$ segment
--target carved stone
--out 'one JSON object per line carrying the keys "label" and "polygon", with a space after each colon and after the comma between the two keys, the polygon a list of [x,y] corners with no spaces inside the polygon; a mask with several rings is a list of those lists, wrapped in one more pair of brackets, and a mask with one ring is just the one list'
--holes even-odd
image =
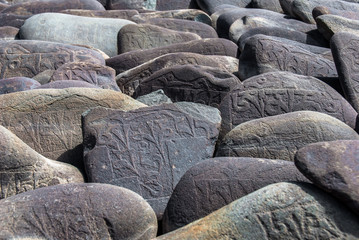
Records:
{"label": "carved stone", "polygon": [[10,26],[14,27],[19,28],[23,25],[26,19],[30,17],[28,16],[23,16],[11,14],[8,14],[0,12],[0,26]]}
{"label": "carved stone", "polygon": [[151,18],[153,19],[149,19],[146,23],[177,31],[181,31],[194,33],[198,35],[202,38],[217,38],[218,36],[214,28],[204,23],[187,20],[178,19],[162,18]]}
{"label": "carved stone", "polygon": [[316,19],[318,29],[327,40],[331,40],[332,36],[336,33],[342,32],[346,32],[357,35],[359,34],[359,20],[355,20],[347,18],[340,16],[328,14],[323,15],[319,16]]}
{"label": "carved stone", "polygon": [[225,39],[215,38],[211,39],[206,39],[190,41],[185,43],[174,44],[169,46],[161,47],[153,49],[143,50],[138,50],[121,54],[112,58],[106,59],[106,65],[111,67],[115,69],[117,74],[121,73],[125,71],[140,65],[155,58],[169,53],[188,52],[201,54],[206,55],[220,55],[227,56],[236,57],[238,46],[231,41]]}
{"label": "carved stone", "polygon": [[166,96],[162,89],[150,93],[136,98],[136,100],[145,104],[148,106],[155,106],[160,105],[164,103],[172,103],[171,99]]}
{"label": "carved stone", "polygon": [[78,88],[101,88],[93,84],[91,84],[87,82],[72,80],[63,80],[61,81],[56,81],[47,83],[36,88],[37,89],[50,89],[48,88],[57,89],[62,89],[75,87]]}
{"label": "carved stone", "polygon": [[66,184],[38,189],[14,196],[0,201],[0,239],[17,239],[25,236],[29,239],[139,239],[151,239],[156,236],[157,226],[157,222],[155,214],[149,205],[144,199],[137,194],[127,189],[105,184],[81,184]]}
{"label": "carved stone", "polygon": [[0,186],[0,199],[6,198],[20,193],[36,189],[53,185],[69,183],[80,183],[84,181],[82,175],[79,170],[72,166],[64,163],[60,163],[46,158],[36,152],[16,136],[4,127],[0,126],[0,177],[1,181]]}
{"label": "carved stone", "polygon": [[15,92],[30,90],[40,86],[41,84],[35,80],[29,78],[23,77],[13,77],[15,78],[1,79],[0,80],[0,94],[5,94]]}
{"label": "carved stone", "polygon": [[156,238],[153,240],[208,239],[230,239],[234,240],[249,239],[334,239],[356,239],[359,235],[359,218],[336,200],[326,193],[312,185],[307,183],[287,183],[283,182],[270,185],[239,199],[207,216],[182,228]]}
{"label": "carved stone", "polygon": [[138,84],[139,81],[143,80],[158,71],[161,70],[179,65],[185,65],[187,64],[214,67],[221,70],[225,70],[231,73],[236,73],[238,70],[238,64],[239,62],[237,58],[225,56],[213,55],[206,55],[184,52],[179,53],[172,53],[163,55],[119,74],[116,77],[116,81],[124,83],[128,83],[132,82]]}
{"label": "carved stone", "polygon": [[220,5],[226,4],[233,5],[233,7],[237,7],[244,8],[249,6],[251,2],[250,0],[196,0],[197,3],[200,8],[201,9],[206,12],[210,15],[215,12]]}
{"label": "carved stone", "polygon": [[193,40],[198,40],[202,38],[197,34],[171,30],[153,25],[147,24],[129,24],[119,29],[118,36],[118,54],[119,54],[135,50],[139,50],[150,49],[167,46],[173,44],[187,42]]}
{"label": "carved stone", "polygon": [[340,10],[334,8],[322,6],[318,6],[314,8],[312,12],[313,18],[315,19],[319,16],[327,14],[336,15],[351,19],[355,20],[359,20],[359,17],[356,12],[352,11]]}
{"label": "carved stone", "polygon": [[69,14],[79,16],[91,17],[106,18],[115,18],[122,19],[131,20],[132,17],[139,14],[140,13],[136,10],[128,10],[130,9],[122,10],[105,10],[107,11],[101,10],[94,10],[74,9],[66,9],[59,12],[62,13]]}
{"label": "carved stone", "polygon": [[337,77],[337,73],[334,62],[327,59],[317,54],[315,54],[297,46],[286,44],[271,37],[259,34],[248,39],[239,58],[239,71],[238,71],[240,79],[243,80],[256,75],[267,72],[280,71],[286,71],[298,74],[320,78],[324,78]]}
{"label": "carved stone", "polygon": [[241,83],[239,79],[226,71],[215,68],[188,64],[190,65],[183,65],[170,67],[156,72],[149,77],[138,81],[140,82],[117,82],[121,90],[125,93],[136,98],[162,88],[165,93],[173,102],[184,101],[199,103],[215,107],[218,107],[225,95],[236,86]]}
{"label": "carved stone", "polygon": [[323,113],[308,111],[299,111],[295,112],[257,119],[240,124],[229,132],[223,139],[218,148],[217,156],[240,157],[251,157],[275,159],[280,159],[290,161],[294,161],[294,156],[298,149],[308,144],[325,141],[344,140],[359,140],[359,135],[353,129],[339,120]]}
{"label": "carved stone", "polygon": [[318,143],[308,145],[300,149],[295,156],[295,164],[302,173],[316,185],[342,201],[356,213],[359,214],[359,168],[359,158],[358,154],[359,150],[359,141],[341,140],[343,141],[337,141]]}
{"label": "carved stone", "polygon": [[69,62],[74,62],[85,61],[89,63],[102,64],[103,66],[105,62],[103,58],[98,52],[80,47],[58,43],[30,40],[14,40],[12,41],[4,41],[0,42],[0,79],[19,76],[32,78],[34,76],[48,69],[54,70],[58,68],[62,65]]}
{"label": "carved stone", "polygon": [[94,64],[85,62],[77,62],[75,63],[67,63],[58,68],[52,75],[51,80],[55,81],[62,80],[76,80],[86,82],[97,86],[106,89],[110,89],[114,90],[119,91],[119,89],[115,81],[115,74],[116,76],[115,70],[109,67],[98,64]]}
{"label": "carved stone", "polygon": [[163,219],[163,226],[164,232],[169,232],[186,225],[196,220],[206,216],[218,209],[244,196],[270,184],[279,182],[292,181],[309,182],[296,168],[293,162],[279,160],[275,160],[251,158],[213,158],[202,162],[194,166],[186,172],[177,185],[167,205]]}
{"label": "carved stone", "polygon": [[21,39],[34,39],[48,41],[52,41],[71,44],[79,44],[91,46],[99,49],[108,55],[113,56],[117,55],[117,33],[123,27],[129,24],[135,24],[134,22],[123,19],[116,19],[98,18],[77,16],[59,13],[41,13],[33,16],[25,21],[24,25],[20,29],[19,35]]}
{"label": "carved stone", "polygon": [[124,187],[139,193],[153,207],[159,221],[160,220],[172,191],[184,173],[193,165],[213,155],[215,143],[217,139],[219,124],[215,124],[195,118],[188,114],[184,113],[171,104],[164,104],[159,106],[144,108],[128,112],[118,111],[102,108],[96,108],[83,115],[84,151],[84,155],[86,170],[90,182],[102,182]]}
{"label": "carved stone", "polygon": [[223,99],[219,108],[223,119],[221,131],[221,136],[227,133],[241,123],[260,118],[298,111],[307,110],[315,111],[325,113],[342,121],[354,129],[355,127],[357,113],[343,97],[328,85],[317,79],[311,77],[293,74],[286,72],[271,72],[252,77],[246,80],[235,89],[228,93]]}
{"label": "carved stone", "polygon": [[0,95],[0,125],[4,126],[15,134],[22,140],[36,151],[48,158],[72,164],[83,169],[83,160],[81,126],[81,114],[86,111],[94,107],[100,106],[124,110],[128,110],[146,106],[119,92],[110,90],[87,88],[69,88],[65,89],[40,89],[15,93]]}
{"label": "carved stone", "polygon": [[32,1],[15,4],[1,11],[3,13],[7,13],[17,15],[22,15],[27,16],[47,12],[58,12],[65,9],[77,9],[100,10],[105,10],[103,6],[99,2],[95,0],[35,0],[37,1]]}
{"label": "carved stone", "polygon": [[331,41],[331,46],[334,59],[337,68],[340,81],[342,87],[346,98],[354,108],[358,111],[359,109],[359,66],[357,54],[359,53],[359,51],[357,47],[359,43],[359,37],[356,35],[342,32],[334,35]]}

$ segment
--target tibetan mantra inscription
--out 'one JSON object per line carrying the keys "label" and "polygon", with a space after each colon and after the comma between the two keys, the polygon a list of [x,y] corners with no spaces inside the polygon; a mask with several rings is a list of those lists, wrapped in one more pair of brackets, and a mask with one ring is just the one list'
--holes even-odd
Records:
{"label": "tibetan mantra inscription", "polygon": [[184,173],[193,165],[213,155],[215,143],[218,136],[218,130],[215,124],[193,118],[177,109],[174,105],[165,104],[160,106],[144,108],[126,112],[102,108],[96,108],[83,115],[84,155],[85,166],[90,182],[107,183],[131,189],[145,198],[155,211],[158,219],[161,219],[168,200],[174,188]]}

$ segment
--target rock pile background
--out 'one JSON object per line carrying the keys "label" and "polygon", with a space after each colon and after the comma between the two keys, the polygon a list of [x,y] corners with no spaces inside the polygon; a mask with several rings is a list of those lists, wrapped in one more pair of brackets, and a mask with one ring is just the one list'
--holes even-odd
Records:
{"label": "rock pile background", "polygon": [[359,239],[359,23],[359,1],[354,0],[111,0],[0,0],[0,239]]}

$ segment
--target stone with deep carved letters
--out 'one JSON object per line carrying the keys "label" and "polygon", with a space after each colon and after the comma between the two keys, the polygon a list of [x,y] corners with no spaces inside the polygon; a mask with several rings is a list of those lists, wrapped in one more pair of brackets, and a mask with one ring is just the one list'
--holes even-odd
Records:
{"label": "stone with deep carved letters", "polygon": [[153,208],[160,221],[168,200],[174,188],[184,173],[193,165],[213,155],[215,145],[218,135],[219,124],[192,117],[192,115],[183,112],[172,104],[164,104],[159,106],[149,107],[127,112],[119,111],[103,108],[96,108],[83,115],[84,151],[84,156],[86,171],[90,182],[102,182],[124,187],[132,190],[143,196]]}
{"label": "stone with deep carved letters", "polygon": [[86,239],[151,239],[156,236],[157,228],[157,222],[155,214],[148,203],[140,196],[130,190],[111,185],[94,183],[88,184],[83,183],[81,184],[70,184],[53,186],[23,193],[0,201],[0,239],[7,239]]}
{"label": "stone with deep carved letters", "polygon": [[33,89],[40,86],[41,84],[35,80],[29,78],[23,77],[14,77],[12,78],[4,79],[0,79],[0,94],[12,93],[13,92],[24,91]]}

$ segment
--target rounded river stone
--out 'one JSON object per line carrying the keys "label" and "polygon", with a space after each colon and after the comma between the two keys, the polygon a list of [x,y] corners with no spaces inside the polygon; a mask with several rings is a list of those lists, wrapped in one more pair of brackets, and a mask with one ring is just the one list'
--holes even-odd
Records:
{"label": "rounded river stone", "polygon": [[38,87],[42,85],[37,81],[30,78],[22,77],[14,77],[12,78],[4,79],[0,79],[0,94],[3,94],[15,92],[30,90]]}
{"label": "rounded river stone", "polygon": [[53,89],[57,89],[74,88],[72,87],[81,88],[101,88],[97,86],[96,85],[81,81],[73,80],[63,80],[61,81],[56,81],[47,83],[36,88],[37,89],[47,89],[51,88]]}

